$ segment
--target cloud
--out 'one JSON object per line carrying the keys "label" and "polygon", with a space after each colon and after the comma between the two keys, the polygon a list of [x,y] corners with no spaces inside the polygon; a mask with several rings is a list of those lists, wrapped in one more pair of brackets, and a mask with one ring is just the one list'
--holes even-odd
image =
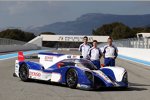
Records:
{"label": "cloud", "polygon": [[51,3],[55,1],[30,1],[26,0],[28,1],[5,1],[7,2],[6,5],[7,3],[7,8],[6,9],[8,10],[9,14],[13,15],[16,14],[22,13],[26,11],[29,11],[36,8],[38,6],[37,10],[38,9],[41,9],[38,7],[45,5],[45,7],[49,6],[49,7],[53,4]]}
{"label": "cloud", "polygon": [[84,14],[89,13],[101,13],[120,14],[126,14],[124,15],[131,14],[144,14],[149,13],[150,5],[150,3],[148,2],[131,2],[133,1],[127,2],[109,2],[111,1],[103,2],[94,1],[88,2],[83,1],[73,2],[68,2],[67,0],[62,2],[61,0],[57,1],[52,0],[48,1],[29,1],[26,0],[22,1],[0,1],[0,22],[4,24],[0,24],[0,27],[7,26],[12,26],[27,27],[31,25],[38,26],[44,25],[56,22],[63,21],[67,21],[74,20],[78,17]]}
{"label": "cloud", "polygon": [[10,6],[7,7],[9,14],[13,14],[11,15],[21,13],[26,9],[27,9],[30,3],[33,3],[31,1],[25,2],[27,1],[14,1],[10,2],[12,4],[7,4]]}

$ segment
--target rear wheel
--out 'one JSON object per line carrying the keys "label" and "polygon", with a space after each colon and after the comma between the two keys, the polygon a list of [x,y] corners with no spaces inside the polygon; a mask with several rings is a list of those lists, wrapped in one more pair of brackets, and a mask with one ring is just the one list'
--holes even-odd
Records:
{"label": "rear wheel", "polygon": [[66,82],[68,86],[68,87],[72,88],[76,88],[77,87],[77,83],[78,79],[76,70],[74,69],[69,69],[66,76]]}
{"label": "rear wheel", "polygon": [[20,67],[19,72],[19,76],[21,80],[25,82],[29,80],[28,76],[29,78],[29,70],[26,64],[24,62]]}

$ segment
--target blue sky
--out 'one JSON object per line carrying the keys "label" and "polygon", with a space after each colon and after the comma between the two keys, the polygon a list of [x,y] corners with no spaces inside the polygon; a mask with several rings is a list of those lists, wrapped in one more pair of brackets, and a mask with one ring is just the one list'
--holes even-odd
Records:
{"label": "blue sky", "polygon": [[0,1],[0,28],[13,27],[17,27],[24,28],[32,26],[37,27],[35,26],[40,26],[45,25],[56,22],[61,22],[74,20],[78,17],[84,14],[89,13],[101,13],[110,14],[129,15],[134,15],[139,14],[137,15],[146,14],[150,14],[150,1]]}

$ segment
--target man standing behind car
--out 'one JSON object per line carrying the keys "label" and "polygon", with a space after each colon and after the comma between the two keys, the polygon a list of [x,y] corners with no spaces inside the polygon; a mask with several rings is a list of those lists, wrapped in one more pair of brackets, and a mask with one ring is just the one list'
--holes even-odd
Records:
{"label": "man standing behind car", "polygon": [[79,47],[79,51],[80,51],[82,56],[84,57],[82,58],[89,59],[88,54],[89,49],[91,48],[90,44],[88,44],[88,37],[85,36],[83,39],[84,43],[82,43]]}
{"label": "man standing behind car", "polygon": [[90,59],[95,66],[99,69],[100,67],[100,59],[102,55],[101,51],[97,46],[97,40],[93,40],[93,47],[89,49],[88,56],[89,54]]}
{"label": "man standing behind car", "polygon": [[117,47],[115,47],[112,43],[113,41],[111,37],[109,37],[107,41],[108,43],[108,45],[104,46],[103,54],[104,56],[104,66],[115,66],[115,59],[116,59],[118,55],[118,51]]}

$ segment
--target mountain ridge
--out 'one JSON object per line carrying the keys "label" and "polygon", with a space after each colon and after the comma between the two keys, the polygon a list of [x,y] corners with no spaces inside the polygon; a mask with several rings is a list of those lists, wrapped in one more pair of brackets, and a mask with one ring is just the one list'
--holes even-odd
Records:
{"label": "mountain ridge", "polygon": [[92,34],[92,30],[97,28],[105,24],[109,24],[115,22],[119,22],[123,23],[128,26],[131,27],[138,27],[149,26],[150,24],[150,14],[136,15],[119,15],[111,14],[93,13],[89,13],[82,15],[74,20],[75,21],[58,22],[46,25],[39,27],[32,28],[29,30],[26,31],[37,33],[36,34],[43,32],[53,32],[57,34],[67,35],[70,34],[77,35],[81,34],[86,35],[90,35]]}

